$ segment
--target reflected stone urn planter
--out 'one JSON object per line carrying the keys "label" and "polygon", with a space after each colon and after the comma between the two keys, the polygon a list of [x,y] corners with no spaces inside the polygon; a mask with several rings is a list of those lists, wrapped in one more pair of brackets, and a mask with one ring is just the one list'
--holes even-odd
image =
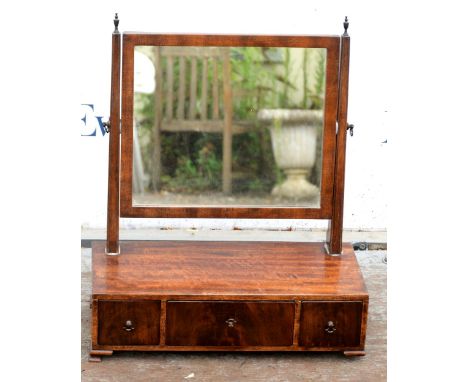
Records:
{"label": "reflected stone urn planter", "polygon": [[322,128],[323,122],[323,110],[284,109],[261,109],[258,114],[258,119],[269,124],[269,129],[271,136],[274,157],[278,167],[284,171],[287,177],[285,181],[272,189],[272,195],[283,198],[300,200],[301,199],[311,199],[319,196],[319,188],[308,181],[307,177],[315,164],[318,129]]}

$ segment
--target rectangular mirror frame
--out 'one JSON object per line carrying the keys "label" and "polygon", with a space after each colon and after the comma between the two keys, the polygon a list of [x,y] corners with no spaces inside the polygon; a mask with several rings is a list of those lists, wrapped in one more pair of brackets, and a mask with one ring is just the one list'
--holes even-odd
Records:
{"label": "rectangular mirror frame", "polygon": [[[338,113],[340,53],[341,36],[257,36],[235,35],[189,35],[130,33],[123,33],[122,74],[121,135],[120,217],[153,218],[249,218],[296,219],[332,219],[333,212],[336,141]],[[139,45],[160,46],[199,46],[252,47],[280,47],[323,48],[327,50],[323,143],[322,176],[319,208],[306,207],[216,206],[134,206],[132,202],[133,125],[134,73],[134,48]]]}

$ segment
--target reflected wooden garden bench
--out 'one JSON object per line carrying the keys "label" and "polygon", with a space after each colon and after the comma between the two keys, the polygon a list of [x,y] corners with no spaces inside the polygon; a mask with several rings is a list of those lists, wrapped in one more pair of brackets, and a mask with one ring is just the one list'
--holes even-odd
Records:
{"label": "reflected wooden garden bench", "polygon": [[[193,132],[214,133],[223,134],[223,154],[222,187],[223,192],[229,194],[232,190],[232,135],[246,132],[249,126],[247,121],[233,121],[230,52],[229,48],[219,47],[181,47],[163,46],[153,48],[156,68],[155,120],[153,140],[154,145],[152,160],[153,164],[151,177],[156,189],[160,189],[160,180],[162,171],[161,158],[161,134],[165,132]],[[208,76],[210,68],[212,76]]]}

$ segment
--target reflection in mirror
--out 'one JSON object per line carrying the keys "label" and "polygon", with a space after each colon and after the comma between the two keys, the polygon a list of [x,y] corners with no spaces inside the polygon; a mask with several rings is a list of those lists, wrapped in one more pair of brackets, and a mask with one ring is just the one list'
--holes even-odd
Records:
{"label": "reflection in mirror", "polygon": [[214,206],[298,206],[320,208],[320,193],[326,54],[326,49],[312,48],[214,47],[175,47],[137,46],[135,50],[133,174],[133,205]]}

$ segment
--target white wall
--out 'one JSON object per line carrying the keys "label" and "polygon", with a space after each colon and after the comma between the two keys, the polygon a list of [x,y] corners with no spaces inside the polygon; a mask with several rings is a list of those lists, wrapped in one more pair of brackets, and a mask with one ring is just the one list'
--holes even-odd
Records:
{"label": "white wall", "polygon": [[[388,91],[383,69],[388,49],[383,42],[391,36],[386,25],[385,8],[380,4],[369,3],[365,5],[347,2],[335,2],[332,6],[325,2],[297,1],[287,2],[261,2],[243,1],[231,2],[229,6],[217,1],[177,2],[154,2],[153,5],[118,2],[111,6],[94,3],[92,13],[83,8],[75,17],[84,17],[86,25],[82,32],[80,72],[79,103],[95,104],[95,114],[108,118],[109,110],[111,41],[113,11],[118,11],[121,20],[119,30],[124,31],[133,31],[193,33],[280,34],[341,34],[343,30],[342,24],[345,14],[350,19],[351,50],[350,84],[349,93],[349,122],[355,124],[355,135],[348,140],[344,226],[349,229],[378,230],[387,228],[387,207],[386,182],[387,172],[387,146],[392,143],[387,134],[393,99],[399,95]],[[108,136],[102,137],[98,127],[96,137],[79,137],[80,134],[87,134],[96,128],[96,124],[85,129],[81,119],[86,109],[78,104],[76,108],[76,129],[81,151],[80,172],[82,189],[81,196],[81,217],[83,228],[105,228],[107,189],[107,162]],[[325,221],[219,220],[204,219],[194,220],[122,219],[122,227],[161,227],[184,228],[188,227],[245,228],[253,227],[306,229],[312,227],[325,227]],[[387,139],[390,143],[381,143]]]}

